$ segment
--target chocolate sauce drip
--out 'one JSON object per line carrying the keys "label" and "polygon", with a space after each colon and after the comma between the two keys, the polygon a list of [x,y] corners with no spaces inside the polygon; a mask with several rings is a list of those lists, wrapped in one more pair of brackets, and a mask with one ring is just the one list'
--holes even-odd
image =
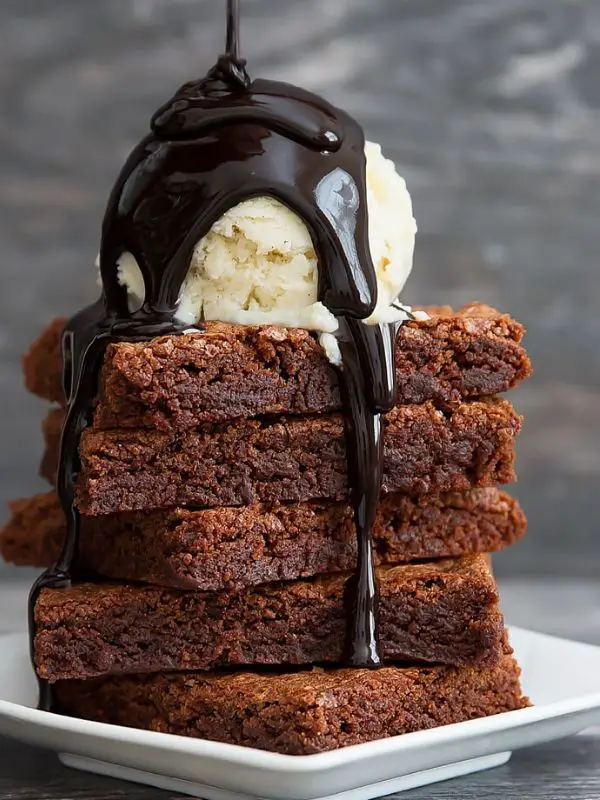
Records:
{"label": "chocolate sauce drip", "polygon": [[[349,481],[357,531],[358,561],[356,573],[347,585],[348,631],[344,660],[348,665],[376,667],[381,661],[377,632],[377,588],[373,565],[371,533],[382,483],[383,446],[381,416],[392,408],[395,394],[393,353],[396,325],[364,325],[377,302],[377,280],[369,250],[363,129],[347,114],[305,90],[284,83],[250,78],[238,47],[238,2],[228,0],[227,51],[203,79],[185,84],[152,118],[151,131],[131,153],[110,195],[103,223],[99,263],[103,289],[100,300],[68,321],[63,336],[64,381],[68,410],[62,434],[57,489],[67,520],[67,536],[61,557],[34,585],[30,599],[30,628],[33,643],[35,599],[43,587],[68,587],[76,570],[79,516],[75,503],[75,486],[79,469],[78,446],[96,395],[98,373],[107,343],[123,340],[139,340],[182,331],[174,316],[194,247],[222,214],[243,200],[264,195],[274,196],[302,218],[311,235],[319,261],[319,300],[337,317],[342,358],[341,383],[344,397]],[[129,311],[126,288],[119,281],[118,260],[125,251],[135,256],[143,277],[146,297],[139,311]],[[40,705],[49,710],[52,701],[48,686],[41,682]]]}

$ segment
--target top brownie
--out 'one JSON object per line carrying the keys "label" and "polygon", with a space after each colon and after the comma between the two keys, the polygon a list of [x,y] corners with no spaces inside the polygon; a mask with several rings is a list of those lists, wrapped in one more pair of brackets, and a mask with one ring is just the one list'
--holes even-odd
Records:
{"label": "top brownie", "polygon": [[[268,414],[299,414],[328,412],[341,408],[337,371],[327,359],[314,334],[305,330],[271,326],[247,327],[209,321],[204,332],[161,337],[147,342],[109,344],[102,368],[94,424],[96,428],[149,427],[161,430],[184,430],[206,422],[220,422]],[[431,401],[440,408],[451,408],[466,400],[504,392],[529,375],[532,366],[520,343],[525,329],[518,323],[488,306],[476,303],[453,312],[449,307],[427,307],[430,319],[406,322],[399,330],[396,350],[397,404],[410,404]],[[46,399],[62,403],[60,335],[65,320],[55,320],[42,334],[23,359],[27,388]]]}

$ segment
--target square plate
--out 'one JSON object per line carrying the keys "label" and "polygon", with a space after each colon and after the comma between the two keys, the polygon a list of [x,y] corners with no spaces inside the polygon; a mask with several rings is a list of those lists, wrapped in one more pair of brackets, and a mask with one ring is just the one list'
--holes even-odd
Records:
{"label": "square plate", "polygon": [[287,756],[244,747],[120,727],[64,717],[36,710],[36,683],[30,667],[26,634],[0,636],[0,734],[56,751],[63,762],[68,766],[213,800],[238,800],[242,798],[366,800],[506,763],[512,750],[576,733],[600,721],[600,647],[560,639],[517,628],[510,629],[511,641],[523,670],[523,687],[536,706],[491,717],[399,736],[309,756]]}

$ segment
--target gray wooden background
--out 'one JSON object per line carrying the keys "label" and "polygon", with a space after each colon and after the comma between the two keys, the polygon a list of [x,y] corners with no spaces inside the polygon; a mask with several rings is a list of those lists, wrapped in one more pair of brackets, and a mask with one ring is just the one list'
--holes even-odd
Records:
{"label": "gray wooden background", "polygon": [[[244,0],[243,46],[253,72],[304,84],[352,111],[398,165],[412,192],[419,229],[415,269],[406,293],[406,301],[456,304],[472,299],[484,299],[527,323],[527,343],[536,367],[535,379],[513,394],[516,405],[529,419],[520,443],[520,481],[516,490],[531,517],[529,539],[497,559],[499,573],[593,577],[598,570],[600,493],[600,8],[599,0]],[[222,45],[224,0],[2,0],[0,7],[0,417],[0,488],[3,499],[32,493],[43,484],[36,478],[43,404],[26,395],[21,386],[19,356],[46,321],[80,307],[94,295],[94,263],[104,202],[122,161],[146,129],[149,115],[181,82],[205,70]]]}

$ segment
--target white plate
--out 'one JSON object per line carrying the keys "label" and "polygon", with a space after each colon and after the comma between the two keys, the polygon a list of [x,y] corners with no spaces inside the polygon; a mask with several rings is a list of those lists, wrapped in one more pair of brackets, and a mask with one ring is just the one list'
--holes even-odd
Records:
{"label": "white plate", "polygon": [[600,647],[576,643],[512,627],[511,640],[523,671],[524,690],[531,698],[535,707],[309,756],[287,756],[242,747],[67,718],[36,710],[36,685],[29,665],[27,637],[21,633],[0,637],[0,734],[56,751],[67,766],[151,785],[212,800],[238,800],[242,798],[366,800],[506,763],[512,750],[576,733],[600,721]]}

